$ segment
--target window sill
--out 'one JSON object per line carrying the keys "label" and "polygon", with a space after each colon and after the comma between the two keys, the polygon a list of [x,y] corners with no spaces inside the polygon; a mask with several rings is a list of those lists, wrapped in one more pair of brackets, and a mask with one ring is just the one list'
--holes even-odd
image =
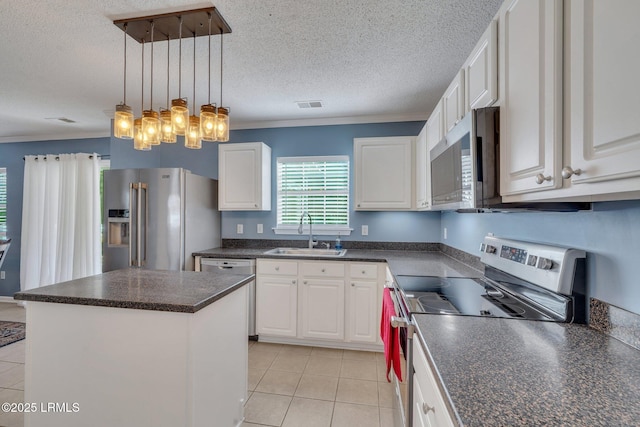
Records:
{"label": "window sill", "polygon": [[[318,225],[313,225],[312,230],[314,236],[350,236],[353,229],[346,226]],[[298,235],[298,226],[292,225],[282,225],[277,227],[272,228],[275,234],[290,235]],[[302,234],[309,235],[309,228],[308,224],[304,224]]]}

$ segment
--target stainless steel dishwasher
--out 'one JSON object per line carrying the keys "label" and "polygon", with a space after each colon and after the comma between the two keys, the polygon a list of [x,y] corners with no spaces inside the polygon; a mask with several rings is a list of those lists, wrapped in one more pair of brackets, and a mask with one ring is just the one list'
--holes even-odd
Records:
{"label": "stainless steel dishwasher", "polygon": [[[256,263],[254,259],[229,259],[207,258],[201,258],[200,263],[200,270],[204,272],[210,272],[214,271],[231,274],[255,274],[256,270]],[[256,327],[256,309],[255,286],[255,279],[248,285],[248,331],[249,339],[257,340]]]}

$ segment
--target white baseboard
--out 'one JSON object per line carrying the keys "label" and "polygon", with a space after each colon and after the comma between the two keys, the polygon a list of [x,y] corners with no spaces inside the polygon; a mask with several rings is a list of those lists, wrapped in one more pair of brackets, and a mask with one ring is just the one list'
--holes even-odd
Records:
{"label": "white baseboard", "polygon": [[18,300],[17,302],[13,297],[9,296],[0,296],[0,303],[11,303],[20,304]]}

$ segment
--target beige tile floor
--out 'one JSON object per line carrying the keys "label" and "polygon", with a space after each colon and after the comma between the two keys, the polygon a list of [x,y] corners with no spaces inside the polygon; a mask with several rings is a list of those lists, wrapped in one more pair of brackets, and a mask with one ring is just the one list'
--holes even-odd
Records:
{"label": "beige tile floor", "polygon": [[393,426],[394,388],[385,378],[385,363],[382,353],[272,344],[259,342],[250,342],[249,353],[249,398],[245,407],[245,427],[266,426],[289,427],[312,427],[316,426],[349,427],[382,427]]}
{"label": "beige tile floor", "polygon": [[[286,427],[313,427],[317,426],[348,427],[393,427],[394,390],[392,384],[387,383],[384,374],[385,365],[382,353],[271,344],[249,341],[249,398],[245,407],[245,420],[243,427],[269,426]],[[24,376],[25,340],[0,348],[0,402],[24,402]],[[25,322],[25,309],[13,303],[0,303],[0,320]],[[23,427],[25,421],[20,413],[5,413],[0,411],[0,427]]]}

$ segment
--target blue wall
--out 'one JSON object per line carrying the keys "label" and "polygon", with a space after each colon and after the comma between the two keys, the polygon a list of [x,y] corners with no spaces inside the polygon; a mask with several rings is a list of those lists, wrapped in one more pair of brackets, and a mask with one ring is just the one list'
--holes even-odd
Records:
{"label": "blue wall", "polygon": [[[353,137],[371,137],[417,135],[425,122],[401,122],[396,123],[319,126],[258,129],[231,131],[230,142],[263,142],[272,148],[272,185],[276,184],[276,158],[286,156],[323,155],[348,155],[352,160],[353,152]],[[422,212],[350,212],[350,224],[354,231],[344,240],[438,242],[440,230],[440,213]],[[184,167],[195,173],[213,178],[218,178],[217,143],[203,143],[203,150],[188,150],[181,144],[169,145],[165,144],[153,148],[151,152],[135,152],[131,142],[113,139],[111,145],[111,168],[148,167]],[[276,223],[276,209],[266,212],[222,212],[222,238],[265,239],[291,239],[299,236],[273,234],[272,228]],[[370,227],[368,236],[361,236],[361,227],[364,223]],[[244,233],[240,235],[236,233],[237,224],[244,224]],[[257,234],[257,224],[263,224],[264,234]],[[276,206],[276,193],[272,191],[272,206]],[[326,239],[332,239],[336,236],[320,236]],[[396,172],[389,170],[380,172],[390,174]],[[353,198],[353,189],[349,197]]]}
{"label": "blue wall", "polygon": [[22,209],[24,166],[23,157],[27,155],[57,154],[82,152],[91,153],[95,152],[101,155],[109,155],[110,138],[98,138],[96,139],[84,139],[60,141],[45,141],[21,143],[6,143],[0,144],[0,167],[7,167],[7,185],[8,189],[7,198],[8,209],[7,214],[8,237],[13,240],[2,269],[6,274],[5,280],[0,280],[0,295],[5,296],[12,295],[20,289],[20,253],[21,247],[20,238],[22,223]]}
{"label": "blue wall", "polygon": [[486,234],[490,232],[501,237],[532,241],[582,249],[588,252],[587,263],[587,279],[588,295],[640,314],[640,274],[638,268],[640,261],[640,201],[634,201],[594,203],[594,210],[572,213],[501,213],[461,214],[453,212],[443,213],[441,219],[442,229],[447,228],[448,239],[442,241],[447,244],[473,254],[477,254],[479,243]]}

